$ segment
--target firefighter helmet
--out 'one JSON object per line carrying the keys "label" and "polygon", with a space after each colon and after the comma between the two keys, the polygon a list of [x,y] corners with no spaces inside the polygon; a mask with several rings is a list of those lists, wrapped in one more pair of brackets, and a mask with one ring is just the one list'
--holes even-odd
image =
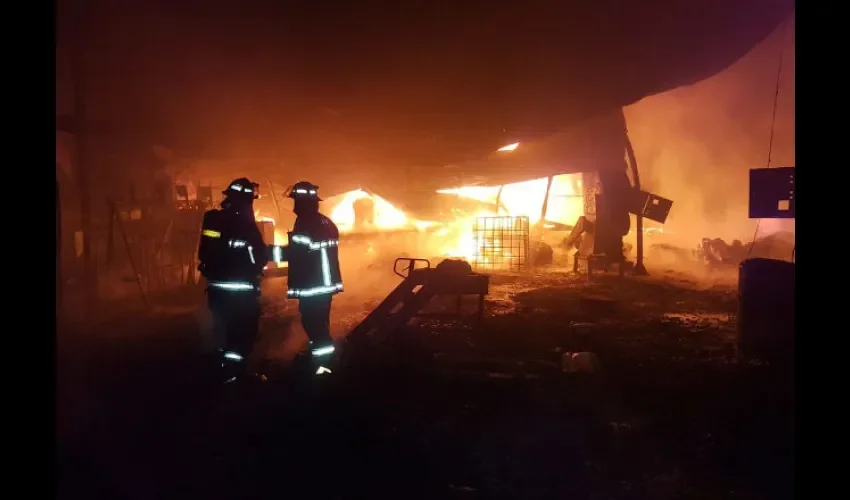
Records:
{"label": "firefighter helmet", "polygon": [[221,192],[226,196],[234,196],[249,197],[252,199],[258,199],[258,185],[247,178],[243,178],[234,179],[229,185],[227,189]]}
{"label": "firefighter helmet", "polygon": [[317,192],[319,187],[307,181],[301,181],[293,185],[287,197],[289,197],[294,199],[303,197],[308,198],[312,198],[318,201],[323,201],[318,196]]}

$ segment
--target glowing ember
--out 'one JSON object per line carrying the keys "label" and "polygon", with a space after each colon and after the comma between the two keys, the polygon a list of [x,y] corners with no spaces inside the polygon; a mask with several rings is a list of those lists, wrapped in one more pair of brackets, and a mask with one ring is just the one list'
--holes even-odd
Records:
{"label": "glowing ember", "polygon": [[518,147],[520,143],[516,141],[516,143],[509,144],[502,147],[497,150],[497,151],[502,152],[507,152],[514,151]]}

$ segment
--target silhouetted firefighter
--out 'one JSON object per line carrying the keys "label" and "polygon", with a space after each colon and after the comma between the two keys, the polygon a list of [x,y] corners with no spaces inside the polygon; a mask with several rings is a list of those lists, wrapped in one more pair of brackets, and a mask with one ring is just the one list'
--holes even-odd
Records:
{"label": "silhouetted firefighter", "polygon": [[319,212],[318,186],[302,180],[293,186],[288,196],[294,199],[294,211],[297,216],[293,230],[289,234],[289,245],[285,247],[275,246],[271,248],[271,258],[277,262],[288,261],[288,297],[298,299],[302,324],[310,340],[310,353],[316,367],[316,375],[331,371],[325,365],[335,349],[330,335],[330,311],[333,296],[343,290],[338,254],[339,232],[333,221]]}
{"label": "silhouetted firefighter", "polygon": [[216,349],[228,383],[243,374],[258,333],[260,310],[259,304],[260,284],[263,269],[268,261],[266,247],[254,217],[253,202],[257,197],[257,186],[245,177],[233,181],[223,193],[225,197],[221,204],[221,210],[210,210],[205,213],[199,250],[199,270],[208,282],[206,290],[208,305],[213,317]]}

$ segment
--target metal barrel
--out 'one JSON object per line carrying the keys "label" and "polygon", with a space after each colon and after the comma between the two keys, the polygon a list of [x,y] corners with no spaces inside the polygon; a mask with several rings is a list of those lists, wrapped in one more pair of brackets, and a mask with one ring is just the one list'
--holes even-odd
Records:
{"label": "metal barrel", "polygon": [[741,359],[746,361],[756,359],[779,365],[789,365],[793,363],[795,328],[795,264],[791,262],[762,258],[754,258],[743,261],[739,268],[737,329],[738,337],[738,353]]}

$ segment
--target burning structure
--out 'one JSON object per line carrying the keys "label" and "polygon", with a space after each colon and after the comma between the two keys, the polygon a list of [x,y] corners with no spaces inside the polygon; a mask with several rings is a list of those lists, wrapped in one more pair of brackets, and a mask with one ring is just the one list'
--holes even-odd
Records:
{"label": "burning structure", "polygon": [[[570,230],[574,230],[582,217],[596,221],[599,192],[609,193],[606,203],[609,212],[618,214],[621,220],[635,213],[639,232],[643,216],[664,222],[672,202],[639,190],[626,173],[627,166],[632,166],[632,178],[637,179],[633,156],[625,163],[629,146],[622,112],[600,117],[544,141],[528,143],[513,143],[500,148],[487,158],[461,165],[448,165],[430,179],[422,179],[418,190],[393,194],[398,203],[369,189],[359,188],[329,197],[325,202],[326,211],[349,241],[361,242],[365,253],[380,254],[382,247],[389,247],[393,256],[415,254],[432,258],[462,258],[481,270],[521,270],[530,265],[551,262],[552,247],[559,245]],[[626,221],[625,228],[619,227],[610,248],[600,246],[600,234],[583,238],[585,256],[605,254],[623,256],[623,238],[635,233]],[[613,225],[606,222],[590,233],[610,232]]]}
{"label": "burning structure", "polygon": [[[346,259],[358,266],[373,264],[384,267],[397,257],[424,257],[436,262],[448,258],[466,259],[476,271],[522,271],[531,266],[552,263],[556,249],[571,230],[588,229],[578,224],[582,218],[598,222],[576,248],[588,264],[595,257],[621,263],[625,249],[637,243],[639,262],[642,216],[664,221],[670,202],[660,210],[651,202],[667,201],[639,190],[633,158],[630,154],[624,115],[619,111],[589,120],[545,140],[508,144],[482,159],[435,169],[430,176],[419,178],[415,186],[398,189],[377,183],[377,189],[364,186],[331,186],[322,210],[338,225],[346,248]],[[194,257],[200,213],[216,204],[216,188],[185,176],[164,176],[151,188],[152,196],[137,197],[134,190],[113,202],[97,248],[103,247],[107,267],[129,268],[132,285],[143,291],[170,286],[169,282],[194,284]],[[255,216],[268,243],[286,244],[288,227],[294,218],[279,193],[286,191],[285,185],[266,178],[268,186],[255,206]],[[615,226],[597,221],[599,193],[606,193],[608,210],[622,218],[634,213],[637,224],[620,224],[609,239],[605,233]],[[631,180],[626,169],[631,166]]]}
{"label": "burning structure", "polygon": [[[354,10],[343,27],[363,43],[320,48],[323,44],[303,43],[320,51],[301,72],[340,86],[317,92],[321,85],[253,93],[237,86],[215,90],[215,96],[252,96],[253,106],[205,97],[214,94],[196,89],[223,82],[217,75],[180,74],[190,85],[173,85],[173,78],[144,81],[126,75],[122,68],[147,64],[140,51],[119,49],[160,44],[177,49],[188,34],[181,28],[166,32],[157,16],[141,15],[141,7],[117,9],[90,8],[85,16],[71,15],[72,5],[64,4],[57,28],[57,98],[57,124],[68,120],[82,126],[75,130],[74,180],[60,181],[60,198],[65,200],[63,239],[62,272],[97,285],[96,232],[104,233],[102,200],[91,194],[119,191],[125,180],[113,175],[116,161],[129,165],[127,148],[116,145],[120,136],[146,145],[168,143],[178,148],[226,157],[233,154],[272,157],[313,168],[322,164],[345,170],[340,164],[356,157],[361,165],[432,166],[500,148],[503,159],[490,158],[486,181],[450,180],[451,175],[438,175],[438,189],[478,186],[503,186],[573,172],[600,172],[605,191],[618,190],[615,171],[623,172],[623,126],[612,121],[607,133],[577,133],[591,140],[574,151],[559,158],[559,165],[526,162],[504,180],[495,162],[519,162],[533,143],[516,141],[542,136],[645,97],[704,79],[736,60],[793,12],[793,2],[752,2],[743,18],[739,3],[715,2],[690,12],[666,5],[649,8],[641,3],[623,6],[602,17],[567,5],[515,11],[464,9],[455,16],[434,18],[414,5],[396,22],[360,23]],[[258,112],[245,123],[276,123],[286,114],[288,125],[273,132],[269,126],[243,130],[229,138],[216,124],[234,122],[233,110],[250,108]],[[465,254],[477,259],[470,238],[445,236],[459,247],[434,254]],[[286,34],[292,41],[279,46],[298,46],[319,30],[281,30],[275,25],[274,34]],[[490,35],[520,29],[526,36],[518,36],[508,49]],[[637,46],[632,35],[619,40],[614,34],[631,34],[635,25],[654,26]],[[115,26],[110,44],[97,43],[93,27]],[[209,136],[209,143],[219,145],[213,154],[186,136]],[[318,130],[345,130],[332,143]],[[263,18],[293,21],[288,13],[266,13]],[[437,222],[403,208],[403,213],[421,222]],[[151,59],[159,62],[179,53],[169,49]],[[443,223],[417,232],[453,231]],[[285,216],[272,212],[279,229],[286,226]],[[144,71],[145,75],[173,74],[179,64],[167,71]],[[537,215],[528,215],[529,232],[534,234]],[[174,103],[186,104],[191,111],[176,113]],[[634,220],[637,237],[642,238],[641,217]],[[394,71],[361,71],[367,64]],[[353,34],[366,28],[373,33],[371,39]],[[340,60],[359,61],[355,68],[335,63]],[[108,136],[96,123],[112,123]],[[205,54],[212,54],[212,44],[199,43]],[[72,237],[79,234],[82,248],[78,253]],[[544,32],[556,43],[539,43]],[[395,57],[412,50],[420,57]],[[148,36],[150,44],[138,44],[139,36]],[[433,43],[421,44],[421,35],[427,35]],[[188,51],[174,60],[191,60]],[[386,106],[375,107],[376,94]],[[486,216],[503,216],[498,208]],[[272,81],[270,73],[256,79]],[[306,17],[318,22],[316,11]],[[624,86],[621,75],[632,75]],[[159,29],[140,29],[144,23]],[[369,211],[361,201],[359,211]],[[394,89],[390,100],[385,89]]]}

